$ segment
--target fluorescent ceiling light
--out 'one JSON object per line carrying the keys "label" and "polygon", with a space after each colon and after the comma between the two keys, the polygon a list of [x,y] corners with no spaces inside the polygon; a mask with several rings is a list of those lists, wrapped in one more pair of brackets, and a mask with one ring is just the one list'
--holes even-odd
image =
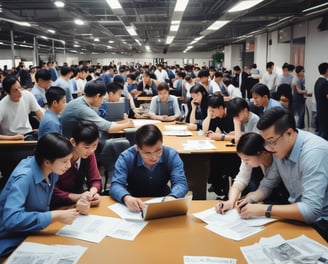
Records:
{"label": "fluorescent ceiling light", "polygon": [[83,21],[80,19],[75,19],[74,22],[76,25],[84,25],[84,21]]}
{"label": "fluorescent ceiling light", "polygon": [[170,29],[171,33],[173,31],[178,31],[179,27],[179,24],[175,25],[177,24],[172,25],[174,24],[171,24]]}
{"label": "fluorescent ceiling light", "polygon": [[228,20],[218,20],[216,21],[211,25],[206,29],[208,30],[217,30],[221,28],[225,25],[231,21]]}
{"label": "fluorescent ceiling light", "polygon": [[172,26],[174,24],[180,24],[182,22],[179,20],[172,20],[171,22]]}
{"label": "fluorescent ceiling light", "polygon": [[46,40],[49,39],[45,36],[39,36],[42,38]]}
{"label": "fluorescent ceiling light", "polygon": [[237,12],[249,9],[263,1],[264,0],[244,0],[246,1],[242,1],[233,6],[232,8],[228,10],[229,14],[231,12]]}
{"label": "fluorescent ceiling light", "polygon": [[126,29],[131,36],[137,36],[137,33],[134,28],[135,27],[129,26],[127,27],[126,28]]}
{"label": "fluorescent ceiling light", "polygon": [[109,40],[109,41],[107,42],[111,44],[115,42],[111,40]]}
{"label": "fluorescent ceiling light", "polygon": [[145,47],[147,51],[150,51],[150,47],[151,46],[147,45]]}
{"label": "fluorescent ceiling light", "polygon": [[78,48],[81,46],[77,44],[74,44],[73,47]]}
{"label": "fluorescent ceiling light", "polygon": [[50,29],[46,30],[50,33],[55,34],[57,32],[54,30]]}
{"label": "fluorescent ceiling light", "polygon": [[31,26],[31,24],[27,22],[23,22],[10,19],[2,18],[0,18],[0,20],[16,24],[22,26],[32,27]]}
{"label": "fluorescent ceiling light", "polygon": [[275,22],[271,23],[268,25],[266,26],[269,27],[270,27],[280,23],[284,21],[292,18],[292,16],[288,16],[288,17],[283,18]]}
{"label": "fluorescent ceiling light", "polygon": [[328,1],[327,3],[324,3],[310,8],[302,10],[302,12],[307,12],[315,9],[320,8],[324,6],[328,5]]}
{"label": "fluorescent ceiling light", "polygon": [[108,50],[109,49],[112,49],[113,47],[109,45],[107,45]]}
{"label": "fluorescent ceiling light", "polygon": [[174,40],[174,36],[168,36],[166,40],[166,44],[171,44],[173,41]]}
{"label": "fluorescent ceiling light", "polygon": [[139,46],[142,46],[141,42],[137,39],[134,40],[138,43]]}
{"label": "fluorescent ceiling light", "polygon": [[99,42],[101,40],[98,38],[94,38],[94,41]]}
{"label": "fluorescent ceiling light", "polygon": [[63,8],[65,5],[66,4],[62,1],[55,1],[54,3],[56,7],[61,8]]}
{"label": "fluorescent ceiling light", "polygon": [[181,12],[185,11],[185,9],[187,5],[189,0],[177,0],[175,7],[174,12]]}
{"label": "fluorescent ceiling light", "polygon": [[118,0],[106,0],[106,2],[107,2],[111,9],[121,9],[122,7]]}

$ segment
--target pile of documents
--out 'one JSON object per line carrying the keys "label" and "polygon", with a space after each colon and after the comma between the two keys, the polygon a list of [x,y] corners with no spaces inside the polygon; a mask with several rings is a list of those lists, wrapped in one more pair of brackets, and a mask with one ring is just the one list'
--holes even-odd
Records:
{"label": "pile of documents", "polygon": [[256,217],[248,219],[242,219],[238,213],[236,209],[230,210],[223,214],[218,214],[214,207],[198,213],[192,214],[196,217],[208,224],[206,227],[209,230],[224,237],[235,240],[240,240],[250,236],[263,230],[265,224],[275,221],[275,219],[264,217]]}
{"label": "pile of documents", "polygon": [[278,263],[286,264],[289,263],[328,263],[328,247],[321,244],[311,239],[304,235],[302,235],[294,239],[286,240],[280,235],[276,235],[268,238],[261,238],[259,242],[253,245],[242,247],[241,246],[241,250],[248,264]]}

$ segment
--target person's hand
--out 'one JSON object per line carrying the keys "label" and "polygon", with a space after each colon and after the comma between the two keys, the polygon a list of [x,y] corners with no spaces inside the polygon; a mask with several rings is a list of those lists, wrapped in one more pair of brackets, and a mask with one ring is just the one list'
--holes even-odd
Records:
{"label": "person's hand", "polygon": [[137,198],[134,197],[130,195],[126,195],[123,200],[124,204],[129,208],[129,210],[136,212],[141,210],[145,208],[145,206],[141,199]]}
{"label": "person's hand", "polygon": [[24,135],[18,134],[19,135],[15,135],[11,136],[11,139],[14,140],[24,140]]}
{"label": "person's hand", "polygon": [[233,117],[233,121],[235,128],[236,126],[240,127],[241,125],[240,118],[239,120],[238,116],[234,116],[236,117]]}
{"label": "person's hand", "polygon": [[69,225],[73,223],[73,222],[76,218],[79,213],[78,212],[75,208],[74,209],[60,210],[51,211],[53,221],[57,221],[65,224],[69,224]]}
{"label": "person's hand", "polygon": [[190,124],[187,124],[187,129],[192,131],[196,131],[197,129],[197,125],[192,123],[188,123]]}
{"label": "person's hand", "polygon": [[212,131],[208,131],[207,133],[208,133],[207,137],[208,137],[212,140],[220,140],[221,138],[221,134],[216,133]]}
{"label": "person's hand", "polygon": [[215,207],[216,212],[222,214],[227,211],[233,208],[234,207],[234,203],[230,200],[226,200],[228,201],[220,201]]}
{"label": "person's hand", "polygon": [[307,92],[306,90],[305,96],[310,97],[312,97],[312,92]]}
{"label": "person's hand", "polygon": [[127,119],[127,127],[130,128],[134,128],[135,127],[132,119]]}
{"label": "person's hand", "polygon": [[90,202],[84,199],[79,199],[76,204],[76,209],[80,214],[87,215],[90,208]]}
{"label": "person's hand", "polygon": [[101,198],[101,196],[97,193],[95,194],[94,194],[90,200],[88,200],[91,206],[95,206],[99,205]]}
{"label": "person's hand", "polygon": [[163,115],[160,117],[161,121],[169,121],[169,116],[165,115]]}
{"label": "person's hand", "polygon": [[247,203],[242,206],[240,206],[238,211],[240,215],[241,218],[246,219],[256,216],[264,216],[267,206],[268,205],[262,204],[255,204]]}

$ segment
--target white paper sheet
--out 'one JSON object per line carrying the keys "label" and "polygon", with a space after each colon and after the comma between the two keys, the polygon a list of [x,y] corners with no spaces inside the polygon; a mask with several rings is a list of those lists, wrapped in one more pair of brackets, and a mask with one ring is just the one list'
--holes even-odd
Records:
{"label": "white paper sheet", "polygon": [[187,140],[186,143],[182,144],[184,148],[184,150],[190,150],[188,151],[197,150],[207,150],[216,149],[216,148],[211,142],[211,140]]}
{"label": "white paper sheet", "polygon": [[62,236],[89,241],[90,242],[99,243],[106,235],[109,231],[112,224],[115,224],[116,219],[108,217],[92,215],[79,215],[73,223],[72,225],[66,225],[61,229],[57,233],[57,235]]}
{"label": "white paper sheet", "polygon": [[147,124],[157,124],[162,122],[158,120],[146,119],[133,119],[134,126],[136,127],[140,127]]}
{"label": "white paper sheet", "polygon": [[186,131],[188,130],[186,125],[165,125],[166,132],[167,131]]}
{"label": "white paper sheet", "polygon": [[130,220],[136,220],[143,221],[143,218],[141,212],[134,212],[129,210],[128,207],[120,203],[116,203],[107,207],[114,212],[123,219]]}
{"label": "white paper sheet", "polygon": [[135,238],[142,230],[148,223],[149,222],[143,221],[131,221],[127,220],[117,219],[118,220],[116,225],[111,227],[110,230],[107,235],[108,236],[115,238],[129,240],[134,240]]}
{"label": "white paper sheet", "polygon": [[217,257],[201,256],[184,256],[184,264],[204,264],[208,263],[215,264],[236,264],[237,262],[237,260],[236,259],[226,258]]}
{"label": "white paper sheet", "polygon": [[12,254],[8,259],[6,263],[9,264],[20,264],[24,263],[35,264],[58,264],[62,263],[73,264],[78,263],[79,259],[87,249],[86,247],[78,246],[54,245],[46,245],[38,243],[28,242],[23,242]]}
{"label": "white paper sheet", "polygon": [[173,131],[175,130],[171,130],[169,131],[165,131],[164,130],[163,135],[170,136],[192,136],[192,132],[190,131],[177,130]]}

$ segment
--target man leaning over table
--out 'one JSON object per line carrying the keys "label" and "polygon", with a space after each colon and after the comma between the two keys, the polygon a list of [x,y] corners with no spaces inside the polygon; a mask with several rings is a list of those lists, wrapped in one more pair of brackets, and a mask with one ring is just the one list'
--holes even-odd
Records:
{"label": "man leaning over table", "polygon": [[[264,216],[281,219],[289,219],[301,221],[312,225],[328,242],[328,142],[312,133],[296,129],[295,120],[293,114],[282,108],[276,107],[265,112],[259,121],[257,126],[261,133],[265,141],[265,148],[273,153],[274,157],[273,163],[270,171],[267,176],[262,180],[258,189],[254,192],[248,194],[245,200],[238,205],[238,209],[242,218],[249,218],[253,216]],[[284,205],[251,204],[250,201],[260,202],[270,195],[273,188],[277,187],[281,179],[289,192],[289,199],[290,204]]]}
{"label": "man leaning over table", "polygon": [[[132,146],[120,154],[116,163],[111,185],[109,192],[110,196],[117,201],[123,203],[132,211],[138,211],[144,208],[144,204],[139,197],[159,197],[163,196],[165,200],[169,200],[184,197],[188,190],[187,182],[182,161],[177,151],[169,147],[162,145],[163,139],[161,131],[154,125],[145,125],[136,130],[136,145]],[[168,184],[170,181],[170,187]]]}

